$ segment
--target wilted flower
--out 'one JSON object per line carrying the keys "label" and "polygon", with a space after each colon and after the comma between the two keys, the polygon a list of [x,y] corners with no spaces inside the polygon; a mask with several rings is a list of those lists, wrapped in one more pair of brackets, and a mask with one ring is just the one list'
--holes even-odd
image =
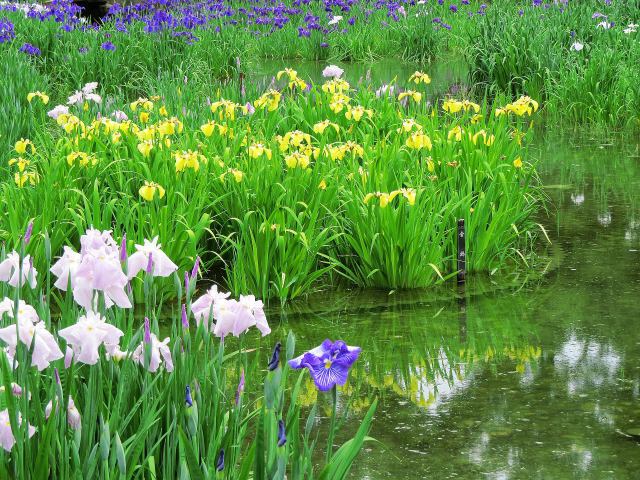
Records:
{"label": "wilted flower", "polygon": [[0,281],[7,282],[10,286],[17,287],[19,283],[21,286],[28,285],[33,289],[37,284],[36,278],[38,273],[34,266],[33,267],[30,255],[26,255],[22,261],[22,267],[20,270],[20,256],[15,250],[14,252],[9,253],[4,261],[0,262]]}
{"label": "wilted flower", "polygon": [[[8,410],[6,409],[0,412],[0,446],[9,453],[15,443],[15,438],[11,429],[11,424]],[[35,427],[28,425],[28,434],[29,438],[33,436],[36,431]],[[18,412],[18,425],[21,425],[21,414]]]}
{"label": "wilted flower", "polygon": [[344,385],[347,380],[349,371],[361,352],[361,348],[348,346],[345,342],[341,341],[332,342],[327,339],[319,346],[289,361],[289,365],[295,369],[308,368],[312,378],[320,391],[328,391],[336,385]]}
{"label": "wilted flower", "polygon": [[144,245],[134,245],[137,251],[128,258],[128,278],[130,279],[136,276],[141,270],[146,269],[151,262],[153,276],[167,277],[177,270],[178,268],[160,248],[161,246],[158,242],[157,235],[152,241],[144,240]]}
{"label": "wilted flower", "polygon": [[96,364],[99,358],[99,347],[103,344],[108,352],[113,352],[119,343],[120,339],[124,334],[121,330],[114,326],[107,323],[105,319],[96,313],[89,311],[85,315],[80,317],[75,325],[63,329],[58,332],[59,336],[65,339],[72,348],[79,362],[92,365]]}

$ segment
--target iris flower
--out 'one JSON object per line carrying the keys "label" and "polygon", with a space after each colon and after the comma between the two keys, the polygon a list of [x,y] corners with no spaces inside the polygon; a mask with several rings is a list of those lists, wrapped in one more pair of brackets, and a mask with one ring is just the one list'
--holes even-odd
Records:
{"label": "iris flower", "polygon": [[[22,320],[28,321],[34,324],[40,322],[40,319],[35,308],[28,304],[23,300],[19,300],[18,306],[17,317]],[[15,318],[14,311],[14,301],[6,296],[0,303],[0,319],[5,313],[10,318]]]}
{"label": "iris flower", "polygon": [[213,331],[216,336],[224,338],[230,334],[235,336],[239,336],[253,326],[255,326],[259,329],[263,336],[268,335],[271,331],[264,314],[262,302],[255,299],[253,295],[240,296],[240,300],[221,300],[213,304],[213,316],[216,322],[213,327]]}
{"label": "iris flower", "polygon": [[36,151],[34,143],[28,139],[21,138],[20,140],[16,141],[15,145],[14,146],[15,151],[19,154],[22,155],[26,153],[27,149],[31,149],[30,150],[33,155]]}
{"label": "iris flower", "polygon": [[[79,411],[75,405],[75,403],[72,397],[69,397],[68,401],[67,414],[67,420],[68,424],[72,429],[76,430],[80,428],[81,424],[81,416]],[[54,402],[50,401],[45,408],[45,418],[48,419],[53,411],[53,406]],[[56,414],[58,411],[58,402],[56,397],[55,401],[56,407]]]}
{"label": "iris flower", "polygon": [[51,110],[47,112],[47,115],[51,118],[55,120],[61,115],[68,115],[69,113],[69,107],[65,105],[58,105]]}
{"label": "iris flower", "polygon": [[156,196],[160,199],[164,198],[165,193],[165,189],[159,184],[154,182],[145,181],[143,186],[139,188],[139,193],[142,198],[147,201],[152,201]]}
{"label": "iris flower", "polygon": [[[154,333],[150,333],[151,355],[148,370],[154,374],[163,362],[167,372],[172,372],[174,367],[170,350],[168,344],[170,340],[167,336],[161,343]],[[144,355],[145,343],[143,340],[133,352],[131,358],[136,362],[144,366]]]}
{"label": "iris flower", "polygon": [[340,340],[333,342],[327,339],[319,346],[289,361],[289,365],[295,369],[307,368],[317,388],[322,391],[327,391],[331,389],[336,385],[343,385],[347,382],[348,374],[350,369],[357,359],[361,351],[361,347],[353,347]]}
{"label": "iris flower", "polygon": [[370,109],[366,109],[362,106],[352,106],[354,107],[349,106],[344,116],[349,120],[353,119],[357,122],[359,122],[365,113],[371,119],[373,115],[373,111]]}
{"label": "iris flower", "polygon": [[51,362],[59,359],[64,356],[52,334],[46,328],[43,322],[33,324],[30,319],[18,317],[16,324],[12,324],[7,327],[0,329],[0,339],[6,343],[8,348],[7,352],[12,359],[15,355],[18,343],[23,343],[29,349],[33,348],[31,363],[41,371],[48,367]]}
{"label": "iris flower", "polygon": [[264,154],[270,160],[272,157],[272,151],[261,143],[254,143],[248,147],[248,153],[250,157],[255,159],[259,157]]}
{"label": "iris flower", "polygon": [[161,245],[158,242],[157,236],[150,241],[145,239],[143,245],[134,245],[137,251],[128,258],[128,278],[130,279],[136,276],[140,271],[146,269],[150,261],[152,264],[152,276],[167,277],[177,270],[177,266],[170,259],[161,249]]}
{"label": "iris flower", "polygon": [[411,90],[406,90],[398,95],[398,100],[401,101],[406,98],[411,98],[416,103],[420,102],[421,98],[422,98],[422,94],[419,92]]}
{"label": "iris flower", "polygon": [[323,134],[327,127],[331,126],[338,134],[339,130],[339,126],[335,123],[334,123],[327,119],[321,122],[314,124],[313,129],[314,133]]}
{"label": "iris flower", "polygon": [[214,304],[218,302],[226,300],[231,294],[218,291],[218,287],[214,285],[203,295],[191,304],[191,310],[198,324],[204,319],[208,318]]}
{"label": "iris flower", "polygon": [[428,150],[432,150],[432,143],[430,138],[426,135],[420,131],[419,131],[412,134],[407,138],[406,143],[407,147],[412,149],[419,150],[425,148]]}
{"label": "iris flower", "polygon": [[6,282],[13,287],[17,287],[19,283],[21,286],[28,285],[33,289],[37,284],[36,278],[38,273],[34,266],[33,267],[30,255],[26,255],[22,261],[22,268],[20,272],[20,256],[15,250],[14,252],[9,253],[4,261],[0,262],[0,281]]}
{"label": "iris flower", "polygon": [[[15,438],[11,429],[11,424],[8,410],[6,409],[0,412],[0,445],[5,451],[10,452],[15,443]],[[36,431],[35,427],[28,425],[28,434],[29,438],[34,435]],[[19,412],[18,417],[18,425],[22,424],[21,423],[21,415]]]}
{"label": "iris flower", "polygon": [[107,323],[103,317],[96,313],[90,311],[80,317],[75,325],[63,329],[58,332],[59,336],[65,339],[72,348],[78,362],[92,365],[96,364],[99,358],[99,347],[104,344],[107,351],[113,352],[119,343],[120,339],[124,334],[121,330],[114,326]]}
{"label": "iris flower", "polygon": [[416,84],[422,83],[427,84],[431,83],[431,80],[428,74],[421,72],[417,71],[411,75],[409,79],[409,82],[413,82]]}
{"label": "iris flower", "polygon": [[330,65],[326,67],[325,67],[322,72],[323,77],[328,78],[337,78],[341,77],[344,72],[345,71],[341,68],[335,65]]}
{"label": "iris flower", "polygon": [[38,91],[34,92],[30,92],[27,96],[27,99],[30,104],[34,98],[39,98],[44,105],[46,105],[49,101],[49,96],[45,93]]}

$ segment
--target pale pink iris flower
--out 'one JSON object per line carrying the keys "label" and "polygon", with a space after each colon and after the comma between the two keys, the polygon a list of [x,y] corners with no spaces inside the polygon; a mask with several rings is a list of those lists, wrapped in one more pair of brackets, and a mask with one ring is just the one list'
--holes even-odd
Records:
{"label": "pale pink iris flower", "polygon": [[250,327],[255,326],[260,330],[263,336],[269,334],[271,330],[268,326],[261,301],[256,301],[254,296],[241,296],[239,301],[234,299],[216,302],[213,306],[213,316],[216,322],[213,327],[213,331],[215,335],[222,338],[230,334],[238,336],[247,331]]}
{"label": "pale pink iris flower", "polygon": [[66,291],[70,277],[73,281],[73,279],[82,259],[82,255],[80,253],[76,252],[70,247],[64,245],[64,252],[57,262],[52,266],[50,270],[57,278],[56,282],[54,284],[57,288],[63,291]]}
{"label": "pale pink iris flower", "polygon": [[191,304],[191,310],[198,325],[203,319],[208,319],[213,305],[218,302],[226,300],[231,295],[228,293],[218,291],[218,287],[215,285],[204,294]]}
{"label": "pale pink iris flower", "polygon": [[[166,372],[172,372],[174,367],[170,350],[168,345],[170,340],[167,336],[161,343],[154,333],[150,333],[151,353],[148,369],[150,372],[155,373],[163,361]],[[144,366],[145,341],[142,341],[133,352],[131,358],[136,362],[143,366]]]}
{"label": "pale pink iris flower", "polygon": [[18,342],[23,343],[27,348],[31,348],[33,344],[32,364],[41,371],[48,367],[51,362],[61,358],[64,356],[52,334],[46,328],[42,321],[34,325],[28,318],[18,318],[17,322],[18,328],[16,330],[16,323],[0,329],[0,339],[4,341],[7,345],[7,353],[12,359],[15,355]]}
{"label": "pale pink iris flower", "polygon": [[65,339],[70,346],[77,361],[83,363],[91,365],[96,364],[99,358],[99,347],[104,344],[106,351],[111,353],[118,347],[120,339],[124,334],[120,329],[108,323],[99,314],[89,311],[85,315],[80,317],[75,325],[63,329],[58,332],[59,336]]}
{"label": "pale pink iris flower", "polygon": [[[28,304],[22,300],[19,300],[17,315],[20,319],[29,321],[34,324],[40,322],[40,319],[35,308]],[[0,303],[0,317],[5,314],[10,318],[15,318],[14,311],[14,301],[6,296]]]}
{"label": "pale pink iris flower", "polygon": [[33,267],[30,255],[26,255],[23,259],[22,264],[22,270],[20,273],[20,257],[18,253],[14,251],[9,253],[4,261],[0,262],[0,281],[6,282],[13,287],[17,287],[19,283],[23,286],[28,284],[32,289],[36,287],[37,283],[37,270]]}
{"label": "pale pink iris flower", "polygon": [[66,290],[67,285],[70,281],[75,301],[87,310],[96,310],[98,300],[95,292],[103,292],[105,300],[105,306],[110,307],[114,304],[122,308],[128,308],[132,306],[125,289],[128,280],[122,269],[119,257],[119,248],[109,231],[101,231],[91,228],[80,238],[81,248],[80,253],[74,252],[70,247],[65,247],[63,256],[52,266],[51,271],[57,278],[55,285],[62,290]]}
{"label": "pale pink iris flower", "polygon": [[[72,397],[69,397],[67,411],[67,420],[70,427],[75,430],[79,429],[81,426],[81,416],[79,411],[75,405],[75,403]],[[53,411],[53,401],[50,401],[45,408],[45,418],[48,419]],[[55,405],[56,403],[56,413],[58,413],[58,402],[56,397]]]}
{"label": "pale pink iris flower", "polygon": [[128,258],[128,279],[135,277],[141,271],[146,269],[149,263],[149,259],[151,256],[152,272],[153,276],[167,277],[177,270],[178,268],[161,249],[161,245],[158,242],[157,235],[152,241],[144,240],[144,245],[134,245],[137,251]]}
{"label": "pale pink iris flower", "polygon": [[[5,451],[10,452],[15,444],[15,438],[11,429],[11,424],[8,409],[0,411],[0,445]],[[35,427],[28,425],[28,434],[29,438],[33,436],[36,431]],[[18,414],[18,425],[21,425],[21,414]]]}
{"label": "pale pink iris flower", "polygon": [[76,271],[72,281],[74,300],[87,310],[95,310],[97,299],[95,292],[103,292],[105,300],[105,305],[108,309],[114,304],[122,308],[131,308],[131,303],[125,290],[128,281],[126,276],[123,272],[119,259],[117,247],[113,252],[105,246],[98,249],[94,249],[83,254],[81,262]]}

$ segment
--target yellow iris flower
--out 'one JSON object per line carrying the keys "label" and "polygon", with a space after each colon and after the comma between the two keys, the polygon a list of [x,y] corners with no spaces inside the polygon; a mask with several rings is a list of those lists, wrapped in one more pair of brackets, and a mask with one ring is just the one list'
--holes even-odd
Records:
{"label": "yellow iris flower", "polygon": [[373,111],[370,109],[366,109],[362,106],[355,106],[353,107],[348,107],[345,113],[345,117],[349,120],[353,119],[357,122],[359,122],[365,113],[371,119],[373,115]]}
{"label": "yellow iris flower", "polygon": [[432,143],[430,137],[419,131],[412,134],[407,138],[406,142],[406,146],[412,149],[419,150],[423,148],[430,150],[432,149]]}
{"label": "yellow iris flower", "polygon": [[30,153],[34,154],[36,150],[34,144],[28,139],[21,138],[21,139],[15,142],[14,148],[17,153],[21,155],[25,154],[28,148],[32,152]]}
{"label": "yellow iris flower", "polygon": [[139,188],[139,193],[142,198],[147,201],[152,201],[157,195],[159,199],[163,198],[165,194],[165,190],[160,184],[153,182],[145,181],[143,186]]}
{"label": "yellow iris flower", "polygon": [[18,157],[20,158],[13,158],[8,161],[9,166],[15,165],[19,166],[18,167],[19,172],[24,172],[25,168],[30,164],[30,161],[22,157]]}
{"label": "yellow iris flower", "polygon": [[398,100],[401,101],[405,98],[410,98],[416,103],[420,102],[421,98],[422,98],[422,94],[419,92],[411,90],[406,90],[398,95]]}
{"label": "yellow iris flower", "polygon": [[293,152],[293,153],[285,157],[285,163],[289,169],[293,169],[297,167],[304,169],[308,168],[309,164],[310,164],[310,160],[309,156],[299,152]]}
{"label": "yellow iris flower", "polygon": [[16,184],[21,189],[25,184],[30,183],[28,184],[34,185],[38,182],[39,178],[37,173],[32,171],[27,173],[26,171],[20,173],[16,172],[14,176],[14,180]]}
{"label": "yellow iris flower", "polygon": [[49,96],[45,93],[38,91],[35,92],[32,92],[27,95],[27,99],[30,104],[34,98],[39,98],[45,106],[49,101]]}
{"label": "yellow iris flower", "polygon": [[144,156],[142,157],[149,157],[151,151],[153,147],[153,142],[150,140],[145,140],[137,145],[137,148],[139,152]]}
{"label": "yellow iris flower", "polygon": [[421,72],[417,71],[409,77],[409,82],[413,82],[416,84],[422,83],[427,84],[431,83],[431,80],[428,74]]}
{"label": "yellow iris flower", "polygon": [[323,134],[326,129],[330,126],[338,133],[339,131],[339,126],[335,123],[334,123],[327,119],[321,122],[316,123],[313,127],[313,129],[314,133]]}
{"label": "yellow iris flower", "polygon": [[258,158],[264,154],[270,160],[272,157],[272,150],[259,143],[255,143],[250,145],[248,149],[248,153],[251,158]]}
{"label": "yellow iris flower", "polygon": [[255,107],[260,109],[265,108],[269,111],[274,111],[278,108],[281,97],[281,93],[275,90],[271,89],[258,98],[254,103]]}
{"label": "yellow iris flower", "polygon": [[66,158],[69,166],[73,166],[77,160],[78,165],[82,167],[86,167],[90,165],[94,166],[98,162],[97,158],[93,155],[80,151],[75,151],[77,152],[72,152],[68,154]]}

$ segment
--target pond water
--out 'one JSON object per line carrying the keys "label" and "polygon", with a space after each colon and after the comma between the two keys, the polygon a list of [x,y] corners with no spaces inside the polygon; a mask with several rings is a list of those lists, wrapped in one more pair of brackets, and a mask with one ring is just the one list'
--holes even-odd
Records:
{"label": "pond water", "polygon": [[[640,443],[624,435],[625,430],[640,427],[640,266],[640,223],[637,206],[640,195],[640,160],[638,145],[603,144],[584,138],[574,145],[567,138],[545,138],[531,154],[538,159],[550,199],[550,214],[540,218],[553,242],[552,254],[555,260],[544,277],[512,288],[492,289],[489,281],[467,287],[466,293],[454,288],[424,293],[352,292],[316,295],[284,312],[282,329],[295,331],[301,348],[315,346],[327,336],[340,337],[364,349],[358,368],[353,371],[349,390],[356,390],[355,398],[377,395],[382,398],[371,434],[385,446],[371,444],[354,465],[353,478],[381,479],[386,478],[584,478],[613,479],[640,478]],[[353,411],[367,408],[366,402],[357,402]]]}
{"label": "pond water", "polygon": [[[370,479],[473,478],[506,479],[592,478],[603,479],[640,478],[640,443],[623,432],[640,426],[640,218],[640,156],[637,138],[592,139],[587,134],[540,132],[530,154],[537,160],[549,199],[549,212],[539,217],[553,243],[548,250],[551,259],[542,278],[533,281],[518,277],[506,279],[472,279],[465,291],[452,286],[426,292],[398,292],[376,291],[324,292],[290,305],[283,313],[272,311],[271,322],[282,321],[273,334],[282,335],[291,328],[297,336],[299,351],[319,344],[325,337],[341,338],[364,349],[346,389],[356,400],[351,407],[353,420],[344,425],[343,438],[357,426],[357,417],[368,407],[367,397],[379,396],[380,402],[371,435],[381,443],[369,443],[352,470],[352,478]],[[443,86],[460,77],[460,72],[443,66],[433,83]],[[391,66],[381,67],[381,83],[403,75]],[[319,76],[317,68],[294,65],[304,76]],[[310,381],[302,398],[310,402],[317,396]],[[366,76],[366,68],[362,68],[348,79]],[[281,68],[258,71],[267,76]]]}

